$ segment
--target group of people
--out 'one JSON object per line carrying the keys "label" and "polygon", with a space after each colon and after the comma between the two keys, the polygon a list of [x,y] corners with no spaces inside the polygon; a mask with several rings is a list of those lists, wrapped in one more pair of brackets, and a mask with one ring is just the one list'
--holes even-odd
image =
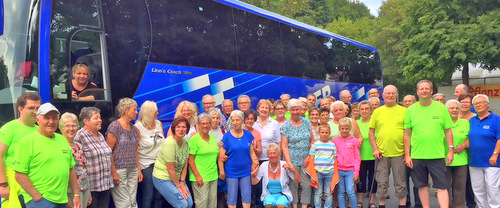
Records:
{"label": "group of people", "polygon": [[478,207],[500,207],[500,166],[497,162],[500,149],[500,117],[488,110],[490,98],[481,94],[472,97],[465,85],[456,86],[455,98],[444,102],[444,96],[434,95],[431,81],[423,80],[417,84],[418,103],[414,95],[405,96],[401,106],[397,102],[398,94],[396,86],[387,85],[382,92],[383,106],[377,89],[370,90],[368,100],[351,104],[352,96],[348,90],[341,91],[338,101],[333,98],[322,98],[316,108],[316,96],[312,94],[296,99],[284,94],[276,101],[268,99],[260,99],[255,110],[251,109],[251,98],[245,95],[238,97],[236,111],[231,100],[224,100],[218,109],[213,95],[206,95],[201,98],[202,114],[194,102],[182,101],[177,107],[173,122],[166,133],[158,118],[158,106],[152,101],[147,101],[140,106],[131,98],[122,98],[117,105],[118,118],[109,125],[104,135],[100,133],[102,122],[99,108],[85,106],[79,114],[65,113],[61,115],[58,109],[49,103],[42,104],[39,96],[33,93],[25,93],[19,97],[17,103],[20,117],[4,125],[0,130],[0,195],[3,207],[61,207],[107,207],[112,199],[116,207],[194,207],[238,207],[285,207],[363,207],[363,194],[369,192],[369,207],[385,207],[391,171],[399,207],[409,207],[409,176],[413,182],[416,206],[429,207],[429,174],[435,189],[440,207],[466,207],[466,181],[470,174],[473,193]]}

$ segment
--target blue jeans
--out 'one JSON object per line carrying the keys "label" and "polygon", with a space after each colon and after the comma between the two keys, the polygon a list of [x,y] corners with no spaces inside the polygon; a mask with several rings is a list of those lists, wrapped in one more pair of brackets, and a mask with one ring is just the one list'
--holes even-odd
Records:
{"label": "blue jeans", "polygon": [[160,193],[161,192],[158,192],[154,186],[152,173],[154,168],[154,164],[152,164],[147,168],[142,170],[143,177],[143,181],[139,184],[139,192],[141,200],[140,207],[147,208],[161,208],[166,206],[165,200]]}
{"label": "blue jeans", "polygon": [[354,180],[353,175],[354,171],[345,171],[339,170],[339,174],[338,195],[339,208],[344,208],[346,207],[345,196],[346,192],[349,198],[351,207],[356,207],[357,203],[356,195],[354,191]]}
{"label": "blue jeans", "polygon": [[328,173],[322,173],[317,171],[318,181],[318,188],[314,190],[314,206],[317,208],[321,208],[322,206],[322,195],[324,192],[325,196],[325,199],[324,208],[331,208],[332,206],[332,192],[330,188],[333,175],[334,172],[332,171]]}
{"label": "blue jeans", "polygon": [[[179,191],[173,182],[169,180],[161,180],[153,176],[153,183],[156,188],[167,201],[175,208],[191,208],[193,205],[193,197],[190,195],[187,199],[183,198],[182,194]],[[187,189],[187,184],[186,186],[186,191]]]}
{"label": "blue jeans", "polygon": [[44,198],[42,198],[38,201],[33,200],[29,201],[26,205],[26,208],[66,208],[66,204],[58,204],[51,202]]}

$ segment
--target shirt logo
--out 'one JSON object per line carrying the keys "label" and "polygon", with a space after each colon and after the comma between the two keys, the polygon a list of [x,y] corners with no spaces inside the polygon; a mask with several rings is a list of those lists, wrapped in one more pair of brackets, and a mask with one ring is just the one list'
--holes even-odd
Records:
{"label": "shirt logo", "polygon": [[490,126],[486,125],[485,126],[484,124],[483,129],[490,129]]}
{"label": "shirt logo", "polygon": [[69,151],[65,149],[63,149],[62,152],[64,154],[69,154]]}
{"label": "shirt logo", "polygon": [[432,119],[439,119],[439,116],[432,116]]}

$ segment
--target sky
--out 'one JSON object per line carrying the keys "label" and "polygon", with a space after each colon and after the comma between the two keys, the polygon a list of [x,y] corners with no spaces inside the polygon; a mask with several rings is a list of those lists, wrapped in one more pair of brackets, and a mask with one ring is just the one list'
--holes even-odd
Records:
{"label": "sky", "polygon": [[359,1],[363,3],[370,9],[370,13],[375,16],[378,16],[378,8],[382,5],[382,1],[384,0],[361,0]]}

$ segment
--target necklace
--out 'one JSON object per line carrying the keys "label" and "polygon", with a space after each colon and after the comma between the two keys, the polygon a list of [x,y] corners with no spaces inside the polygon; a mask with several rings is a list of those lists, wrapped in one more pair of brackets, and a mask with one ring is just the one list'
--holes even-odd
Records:
{"label": "necklace", "polygon": [[272,173],[276,173],[277,172],[280,165],[280,162],[278,162],[278,164],[274,170],[272,168],[271,163],[269,163],[269,167]]}

